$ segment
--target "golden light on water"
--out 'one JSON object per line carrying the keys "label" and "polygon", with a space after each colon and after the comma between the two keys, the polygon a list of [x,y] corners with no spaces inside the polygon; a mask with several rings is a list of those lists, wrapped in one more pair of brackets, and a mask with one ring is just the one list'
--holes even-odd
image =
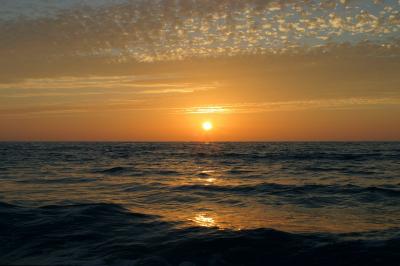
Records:
{"label": "golden light on water", "polygon": [[211,177],[204,180],[208,183],[214,183],[216,180],[216,178],[213,178]]}
{"label": "golden light on water", "polygon": [[211,217],[209,217],[204,214],[199,214],[195,216],[193,220],[197,225],[204,227],[212,227],[216,226],[216,224],[215,220]]}
{"label": "golden light on water", "polygon": [[204,122],[202,123],[202,127],[204,131],[209,131],[213,129],[213,124],[209,121]]}

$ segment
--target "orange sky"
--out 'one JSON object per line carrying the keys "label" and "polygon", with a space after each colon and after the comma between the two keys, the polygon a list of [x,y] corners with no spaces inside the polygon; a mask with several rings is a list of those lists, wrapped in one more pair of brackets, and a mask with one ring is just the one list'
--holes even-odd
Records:
{"label": "orange sky", "polygon": [[[66,0],[62,6],[51,6],[40,0],[33,5],[16,4],[10,0],[5,6],[6,12],[0,14],[0,38],[0,58],[0,140],[85,140],[176,141],[371,140],[400,140],[400,68],[399,15],[400,5],[398,1],[323,1],[319,2],[277,1],[221,1],[213,5],[205,0],[196,0],[196,5],[183,1],[172,4],[167,1],[116,1],[107,5],[98,0],[78,6],[73,0]],[[200,125],[205,121],[212,121],[214,129],[206,133]]]}

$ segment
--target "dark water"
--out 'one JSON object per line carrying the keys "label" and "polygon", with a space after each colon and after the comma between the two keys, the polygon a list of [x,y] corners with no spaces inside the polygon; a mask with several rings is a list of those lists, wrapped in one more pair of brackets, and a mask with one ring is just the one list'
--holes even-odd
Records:
{"label": "dark water", "polygon": [[400,265],[400,142],[385,143],[121,143],[0,143],[0,264],[81,265],[394,265]]}

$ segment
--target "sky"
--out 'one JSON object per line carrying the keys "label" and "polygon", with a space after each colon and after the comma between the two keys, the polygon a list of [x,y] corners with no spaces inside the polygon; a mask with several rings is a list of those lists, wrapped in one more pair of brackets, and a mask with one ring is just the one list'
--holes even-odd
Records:
{"label": "sky", "polygon": [[[400,140],[400,0],[328,0],[324,1],[264,0],[85,0],[1,0],[0,21],[0,141],[62,141],[318,141],[341,140]],[[201,126],[206,120],[213,124],[213,130],[204,131]]]}

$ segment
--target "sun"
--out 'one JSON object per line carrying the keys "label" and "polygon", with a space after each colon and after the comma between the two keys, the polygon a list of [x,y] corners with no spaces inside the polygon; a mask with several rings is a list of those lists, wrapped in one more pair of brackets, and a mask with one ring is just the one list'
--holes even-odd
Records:
{"label": "sun", "polygon": [[213,129],[213,124],[209,121],[204,122],[202,123],[202,127],[204,131],[209,131]]}

